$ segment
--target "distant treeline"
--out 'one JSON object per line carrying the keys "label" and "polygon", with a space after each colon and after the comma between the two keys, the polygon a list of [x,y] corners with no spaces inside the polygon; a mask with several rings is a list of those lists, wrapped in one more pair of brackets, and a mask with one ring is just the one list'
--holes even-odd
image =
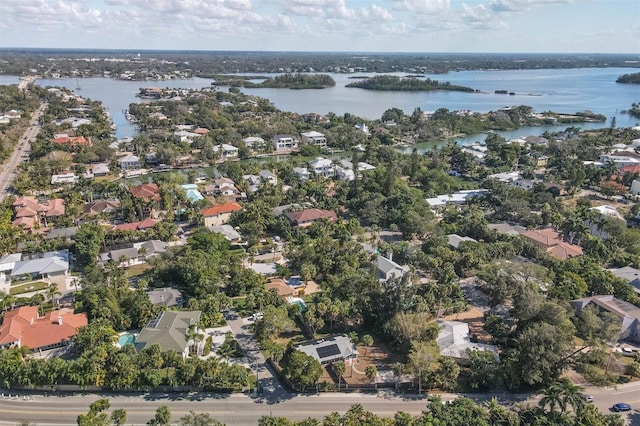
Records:
{"label": "distant treeline", "polygon": [[404,77],[382,75],[364,79],[363,80],[347,84],[346,87],[356,87],[370,90],[391,91],[422,91],[445,90],[454,91],[475,92],[473,88],[463,86],[453,85],[448,82],[442,82],[428,78],[424,80],[411,77],[408,78]]}
{"label": "distant treeline", "polygon": [[617,83],[634,84],[640,84],[640,72],[638,73],[625,74],[619,77],[616,81]]}
{"label": "distant treeline", "polygon": [[[241,76],[233,75],[218,75],[213,76],[217,85],[236,87],[257,88],[275,88],[304,89],[321,89],[334,86],[336,84],[333,78],[325,74],[315,74],[290,73],[272,77]],[[249,81],[258,79],[265,79],[261,83],[256,83]]]}

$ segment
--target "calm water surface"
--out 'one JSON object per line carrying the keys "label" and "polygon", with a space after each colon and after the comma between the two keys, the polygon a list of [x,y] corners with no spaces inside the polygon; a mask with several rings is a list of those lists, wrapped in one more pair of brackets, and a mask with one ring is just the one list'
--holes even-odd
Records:
{"label": "calm water surface", "polygon": [[[341,115],[347,112],[368,119],[380,118],[383,112],[395,106],[410,114],[417,106],[426,112],[444,108],[451,110],[466,109],[476,112],[486,112],[506,106],[525,105],[532,106],[536,112],[549,111],[571,113],[588,110],[607,116],[608,120],[615,116],[618,128],[638,125],[640,121],[620,111],[630,108],[632,102],[640,102],[640,86],[614,83],[618,76],[637,70],[627,68],[589,68],[587,69],[495,71],[468,71],[426,76],[434,79],[479,89],[480,93],[438,91],[430,92],[384,92],[345,87],[354,77],[368,74],[330,74],[336,82],[336,87],[318,90],[260,89],[241,89],[245,93],[267,98],[280,110],[302,113],[314,112],[324,114],[331,112]],[[163,81],[124,81],[102,78],[78,79],[78,85],[75,79],[49,80],[38,80],[38,84],[45,86],[63,86],[75,91],[79,95],[102,101],[111,114],[117,127],[117,137],[134,136],[136,128],[126,121],[122,112],[130,103],[142,101],[134,96],[141,87],[196,88],[210,87],[212,80],[199,78]],[[546,130],[552,131],[564,129],[564,125],[520,129],[512,132],[499,132],[506,137],[542,133]],[[0,76],[0,84],[15,84],[20,80],[14,76]],[[604,124],[597,123],[577,125],[584,129],[608,126],[610,121]],[[458,143],[468,143],[485,138],[480,135],[475,137],[461,139]],[[516,95],[496,95],[494,90],[506,90]]]}

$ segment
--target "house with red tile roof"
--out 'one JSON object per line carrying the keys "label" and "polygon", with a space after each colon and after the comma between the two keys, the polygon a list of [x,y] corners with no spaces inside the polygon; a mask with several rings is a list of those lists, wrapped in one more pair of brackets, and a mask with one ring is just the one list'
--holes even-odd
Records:
{"label": "house with red tile roof", "polygon": [[583,255],[582,247],[574,244],[570,244],[562,240],[560,233],[551,228],[545,228],[547,229],[533,230],[528,230],[520,232],[520,235],[544,251],[550,256],[563,260]]}
{"label": "house with red tile roof", "polygon": [[147,183],[140,185],[131,187],[130,190],[132,197],[139,199],[141,199],[146,202],[152,201],[160,201],[160,191],[158,185],[154,183]]}
{"label": "house with red tile roof", "polygon": [[58,145],[84,146],[91,146],[91,140],[86,138],[82,136],[60,136],[52,139],[51,140],[52,143]]}
{"label": "house with red tile roof", "polygon": [[129,230],[133,231],[140,230],[146,230],[153,227],[161,221],[154,219],[148,218],[141,221],[131,223],[127,223],[115,225],[111,228],[112,231],[121,230]]}
{"label": "house with red tile roof", "polygon": [[223,225],[229,222],[232,212],[243,210],[239,203],[233,202],[229,202],[227,203],[217,205],[201,210],[201,212],[204,217],[204,223],[206,227],[219,226]]}
{"label": "house with red tile roof", "polygon": [[15,220],[11,223],[17,226],[22,226],[26,230],[31,230],[41,225],[48,226],[48,222],[65,214],[65,207],[64,200],[59,198],[51,199],[44,203],[40,203],[34,196],[21,196],[16,199],[12,205],[15,213]]}
{"label": "house with red tile roof", "polygon": [[78,329],[89,324],[85,313],[74,314],[72,309],[65,308],[49,312],[43,317],[38,316],[38,306],[25,306],[6,312],[0,329],[0,348],[17,347],[27,347],[34,351],[42,351],[65,346],[70,344]]}
{"label": "house with red tile roof", "polygon": [[337,214],[332,210],[325,210],[313,208],[311,209],[307,209],[285,213],[285,215],[293,226],[297,226],[304,227],[312,225],[314,223],[325,219],[331,222],[337,222]]}

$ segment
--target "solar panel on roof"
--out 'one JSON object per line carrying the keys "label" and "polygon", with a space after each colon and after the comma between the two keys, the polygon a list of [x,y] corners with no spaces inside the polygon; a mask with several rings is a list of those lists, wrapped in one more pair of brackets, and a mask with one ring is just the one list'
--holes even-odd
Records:
{"label": "solar panel on roof", "polygon": [[340,354],[340,350],[337,344],[332,344],[327,346],[316,348],[316,350],[320,359],[322,359],[334,356]]}

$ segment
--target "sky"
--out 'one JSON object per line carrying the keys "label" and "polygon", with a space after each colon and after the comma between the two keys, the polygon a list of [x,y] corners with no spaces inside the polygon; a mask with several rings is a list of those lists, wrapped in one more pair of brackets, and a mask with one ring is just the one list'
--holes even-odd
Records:
{"label": "sky", "polygon": [[28,0],[0,0],[0,47],[183,50],[322,51],[381,52],[508,52],[541,53],[640,53],[640,0]]}

